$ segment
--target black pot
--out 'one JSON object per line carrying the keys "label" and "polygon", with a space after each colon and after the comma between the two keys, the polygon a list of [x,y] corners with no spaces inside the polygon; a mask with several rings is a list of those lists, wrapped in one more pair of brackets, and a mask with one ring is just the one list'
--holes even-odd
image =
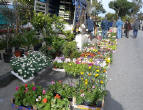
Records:
{"label": "black pot", "polygon": [[69,97],[68,99],[71,103],[73,99],[73,98]]}
{"label": "black pot", "polygon": [[8,53],[3,53],[4,62],[9,63],[12,56],[12,54]]}
{"label": "black pot", "polygon": [[40,43],[34,46],[34,51],[39,51],[42,46],[42,43]]}

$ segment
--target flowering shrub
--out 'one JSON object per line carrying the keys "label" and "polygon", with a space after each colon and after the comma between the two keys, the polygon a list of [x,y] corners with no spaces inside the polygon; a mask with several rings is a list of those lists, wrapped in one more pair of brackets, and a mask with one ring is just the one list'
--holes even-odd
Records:
{"label": "flowering shrub", "polygon": [[21,87],[16,87],[16,91],[17,91],[14,96],[14,103],[17,105],[28,106],[32,106],[36,103],[36,99],[38,96],[42,96],[43,95],[42,92],[43,91],[41,87],[39,86],[24,84],[26,85],[19,86]]}
{"label": "flowering shrub", "polygon": [[17,57],[12,59],[11,62],[12,70],[13,68],[14,72],[18,73],[19,76],[23,77],[23,79],[27,79],[34,76],[34,74],[38,72],[44,68],[48,66],[49,66],[50,62],[50,59],[49,59],[41,53],[37,51],[33,51],[35,52],[28,52],[28,55],[23,57]]}

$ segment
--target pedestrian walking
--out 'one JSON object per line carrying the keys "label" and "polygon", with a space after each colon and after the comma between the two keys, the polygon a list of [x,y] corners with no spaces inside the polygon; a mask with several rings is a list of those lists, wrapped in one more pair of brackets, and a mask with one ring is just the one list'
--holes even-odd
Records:
{"label": "pedestrian walking", "polygon": [[127,19],[124,25],[124,29],[125,37],[129,38],[129,32],[131,29],[131,25],[129,21]]}
{"label": "pedestrian walking", "polygon": [[120,17],[119,18],[116,23],[117,31],[117,39],[122,38],[122,32],[123,22]]}
{"label": "pedestrian walking", "polygon": [[105,18],[101,23],[102,32],[102,36],[103,40],[105,38],[107,38],[108,25],[108,20],[106,18],[105,16]]}
{"label": "pedestrian walking", "polygon": [[138,31],[140,23],[138,19],[136,19],[133,24],[133,37],[136,38],[137,38]]}
{"label": "pedestrian walking", "polygon": [[90,35],[90,39],[91,41],[94,37],[94,25],[95,27],[93,20],[90,18],[92,17],[88,17],[86,23],[87,29],[88,27],[88,32]]}
{"label": "pedestrian walking", "polygon": [[114,33],[118,32],[117,31],[116,24],[116,20],[113,20],[113,23],[112,28]]}

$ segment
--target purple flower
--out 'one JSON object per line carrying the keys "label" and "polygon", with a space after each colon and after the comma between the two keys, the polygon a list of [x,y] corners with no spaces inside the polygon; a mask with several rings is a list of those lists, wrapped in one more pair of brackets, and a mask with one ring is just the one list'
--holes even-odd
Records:
{"label": "purple flower", "polygon": [[64,60],[66,58],[62,57],[61,56],[61,60]]}
{"label": "purple flower", "polygon": [[89,63],[88,66],[93,66],[93,63]]}
{"label": "purple flower", "polygon": [[36,89],[35,85],[33,88],[32,86],[32,90],[35,91]]}
{"label": "purple flower", "polygon": [[52,86],[54,83],[55,85],[55,81],[51,81]]}
{"label": "purple flower", "polygon": [[19,87],[17,85],[16,90],[17,92],[19,88]]}
{"label": "purple flower", "polygon": [[72,83],[70,83],[71,88],[73,86],[75,85]]}
{"label": "purple flower", "polygon": [[80,96],[83,97],[85,96],[83,92]]}

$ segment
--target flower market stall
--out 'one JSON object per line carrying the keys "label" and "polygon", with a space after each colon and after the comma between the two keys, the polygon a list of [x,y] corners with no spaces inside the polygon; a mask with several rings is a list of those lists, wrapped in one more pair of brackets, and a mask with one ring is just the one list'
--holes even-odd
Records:
{"label": "flower market stall", "polygon": [[[102,39],[100,30],[97,32],[97,36],[94,43],[88,41],[89,34],[85,33],[81,33],[77,35],[79,35],[79,39],[73,33],[69,31],[63,31],[64,28],[62,20],[56,16],[51,16],[40,13],[34,13],[33,18],[32,24],[35,30],[33,32],[27,31],[19,34],[21,37],[18,36],[20,44],[22,44],[18,46],[27,48],[27,51],[21,56],[16,56],[11,59],[11,66],[13,70],[11,73],[17,77],[25,83],[24,85],[20,85],[16,88],[16,92],[12,100],[12,105],[13,109],[32,110],[101,110],[103,106],[104,102],[104,98],[106,94],[106,86],[108,79],[107,75],[108,75],[107,71],[113,61],[112,56],[116,50],[117,46],[117,41],[115,37],[116,33],[109,29],[108,35],[108,39]],[[52,66],[52,71],[56,71],[64,72],[66,75],[65,80],[69,77],[68,81],[60,80],[56,81],[55,80],[49,81],[46,87],[29,83],[27,82],[34,78],[39,72],[46,68]],[[76,9],[80,8],[76,13],[75,19],[75,23],[80,22],[79,16],[86,11],[82,12],[80,11],[86,8],[85,0],[81,0],[79,2],[81,9],[76,3],[75,5]],[[43,44],[40,49],[35,49],[39,51],[36,51],[30,48],[35,46],[37,42]],[[35,35],[39,32],[43,35],[41,39]],[[50,75],[44,78],[50,79]],[[83,25],[83,30],[85,28]],[[77,42],[80,39],[81,41]],[[45,74],[49,74],[48,72]]]}
{"label": "flower market stall", "polygon": [[[70,49],[70,54],[68,54],[69,50],[63,49],[64,56],[60,57],[57,56],[53,61],[53,70],[57,71],[63,69],[61,70],[73,78],[77,79],[75,82],[71,81],[67,83],[65,83],[62,81],[51,81],[51,82],[47,88],[43,88],[39,86],[32,84],[27,84],[16,87],[16,92],[12,101],[12,107],[15,108],[23,108],[22,110],[27,108],[27,110],[30,108],[32,110],[69,110],[73,109],[78,110],[101,110],[104,104],[104,97],[106,94],[106,84],[108,80],[107,75],[107,70],[112,62],[112,55],[115,51],[117,47],[117,40],[112,36],[114,35],[110,35],[108,39],[96,40],[98,41],[94,44],[88,44],[83,47],[82,51],[78,53],[80,55],[76,56],[77,54],[73,53],[73,50],[75,53],[75,49],[71,50]],[[23,79],[27,79],[33,77],[35,73],[40,71],[42,69],[49,65],[50,60],[45,57],[45,56],[38,52],[29,52],[29,54],[28,55],[21,58],[16,58],[12,60],[13,71],[23,78]],[[67,45],[74,47],[73,46],[73,42]]]}

